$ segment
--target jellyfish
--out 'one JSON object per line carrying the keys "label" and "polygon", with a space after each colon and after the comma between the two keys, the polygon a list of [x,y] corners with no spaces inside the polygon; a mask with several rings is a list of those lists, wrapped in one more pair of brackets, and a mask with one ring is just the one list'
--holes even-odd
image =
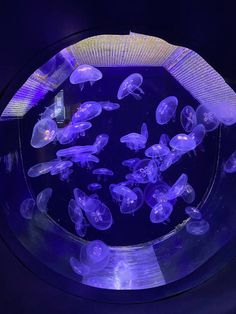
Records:
{"label": "jellyfish", "polygon": [[178,105],[178,99],[174,96],[169,96],[161,101],[158,105],[156,109],[156,122],[161,125],[167,124],[174,116]]}
{"label": "jellyfish", "polygon": [[[166,182],[162,181],[157,181],[155,184],[151,183],[147,184],[144,190],[144,199],[147,205],[151,207],[151,208],[155,206],[157,203],[166,202],[167,202],[167,192],[169,191],[170,187]],[[173,205],[175,203],[175,199],[170,201]]]}
{"label": "jellyfish", "polygon": [[71,161],[75,162],[73,163],[78,163],[82,168],[86,168],[85,167],[89,168],[91,163],[98,163],[100,162],[99,158],[91,154],[87,153],[80,153],[82,154],[77,154],[76,156],[71,158]]}
{"label": "jellyfish", "polygon": [[85,201],[83,209],[85,212],[86,217],[91,225],[96,229],[99,230],[106,230],[110,228],[113,222],[113,220],[111,212],[109,208],[102,202],[98,199],[87,197]]}
{"label": "jellyfish", "polygon": [[178,150],[183,152],[187,152],[194,149],[196,146],[196,144],[194,140],[190,135],[182,134],[177,134],[171,139],[169,144],[173,149]]}
{"label": "jellyfish", "polygon": [[123,143],[125,143],[130,150],[138,151],[139,150],[145,148],[147,140],[146,137],[138,133],[130,133],[120,138],[120,142]]}
{"label": "jellyfish", "polygon": [[140,131],[141,135],[143,135],[148,141],[149,131],[148,133],[148,128],[146,123],[143,123],[141,127],[141,133]]}
{"label": "jellyfish", "polygon": [[29,169],[27,173],[29,177],[37,177],[44,174],[49,173],[55,164],[55,161],[50,161],[52,162],[47,162],[39,163],[33,166]]}
{"label": "jellyfish", "polygon": [[195,111],[192,106],[186,105],[182,110],[180,116],[180,121],[183,128],[187,133],[191,132],[193,129],[197,124],[197,119]]}
{"label": "jellyfish", "polygon": [[122,165],[129,168],[130,170],[134,170],[133,169],[136,163],[140,161],[140,158],[132,158],[130,159],[129,159],[122,161]]}
{"label": "jellyfish", "polygon": [[80,207],[77,203],[73,198],[69,201],[68,208],[68,213],[71,220],[74,223],[82,222],[82,221],[84,218],[83,213]]}
{"label": "jellyfish", "polygon": [[169,145],[170,140],[169,136],[165,133],[164,133],[162,134],[161,135],[159,140],[159,144],[167,146]]}
{"label": "jellyfish", "polygon": [[172,165],[178,161],[179,161],[182,156],[182,153],[179,151],[175,150],[173,151],[169,151],[171,152],[167,155],[165,157],[162,161],[159,169],[160,169],[161,172],[164,172],[166,170]]}
{"label": "jellyfish", "polygon": [[195,199],[195,192],[192,186],[188,183],[186,186],[186,188],[182,195],[181,196],[186,203],[189,204],[193,203]]}
{"label": "jellyfish", "polygon": [[142,159],[135,165],[134,170],[132,175],[135,181],[142,184],[145,184],[154,180],[156,180],[159,175],[158,169],[156,164],[155,161],[149,162],[152,160],[148,159]]}
{"label": "jellyfish", "polygon": [[163,157],[169,154],[170,150],[166,145],[162,144],[155,144],[149,147],[149,148],[145,150],[145,156],[149,158],[156,158]]}
{"label": "jellyfish", "polygon": [[60,144],[65,145],[71,143],[75,140],[76,136],[76,134],[71,126],[72,125],[69,125],[63,128],[59,128],[57,131],[56,139]]}
{"label": "jellyfish", "polygon": [[184,173],[180,175],[180,176],[177,180],[169,190],[166,195],[168,200],[171,200],[176,198],[182,195],[186,189],[187,182],[188,180],[188,176]]}
{"label": "jellyfish", "polygon": [[56,153],[57,157],[75,158],[77,156],[84,153],[91,154],[96,153],[96,147],[93,145],[85,145],[83,146],[74,146],[67,148],[59,150]]}
{"label": "jellyfish", "polygon": [[92,123],[91,123],[87,121],[88,122],[77,122],[72,124],[71,127],[73,134],[79,135],[81,136],[85,136],[85,131],[86,131],[92,127]]}
{"label": "jellyfish", "polygon": [[189,135],[189,137],[195,141],[196,145],[197,146],[202,143],[203,140],[205,136],[206,132],[205,126],[202,124],[198,124],[192,131]]}
{"label": "jellyfish", "polygon": [[159,172],[158,169],[157,164],[154,160],[150,160],[147,167],[147,174],[149,181],[149,182],[154,183],[156,182],[159,176]]}
{"label": "jellyfish", "polygon": [[142,206],[144,202],[143,193],[141,188],[135,187],[132,191],[136,194],[137,198],[136,200],[131,199],[128,197],[123,197],[122,201],[120,205],[120,210],[122,214],[132,214],[142,207]]}
{"label": "jellyfish", "polygon": [[193,219],[200,220],[202,217],[202,215],[198,208],[189,206],[185,208],[185,213],[190,217]]}
{"label": "jellyfish", "polygon": [[169,202],[158,202],[152,209],[150,215],[150,221],[153,223],[161,223],[168,219],[170,216],[173,210],[173,205]]}
{"label": "jellyfish", "polygon": [[58,117],[62,112],[64,110],[64,106],[63,103],[53,103],[53,104],[47,107],[46,107],[44,112],[40,114],[40,118],[42,119],[47,118],[53,119]]}
{"label": "jellyfish", "polygon": [[34,125],[33,131],[31,139],[31,145],[35,148],[41,148],[45,146],[54,140],[56,136],[57,132],[57,125],[55,121],[51,119],[45,118],[40,120]]}
{"label": "jellyfish", "polygon": [[98,102],[94,101],[87,101],[80,105],[79,107],[72,117],[72,123],[74,124],[80,122],[84,122],[88,120],[90,120],[100,115],[102,111],[102,107]]}
{"label": "jellyfish", "polygon": [[102,101],[104,102],[99,102],[102,107],[102,109],[108,111],[112,111],[116,110],[120,108],[120,105],[118,103],[114,103],[109,101]]}
{"label": "jellyfish", "polygon": [[101,189],[102,189],[102,185],[99,183],[93,182],[95,183],[92,183],[88,184],[87,189],[90,191],[95,191]]}
{"label": "jellyfish", "polygon": [[90,273],[90,269],[89,266],[86,265],[80,262],[77,258],[73,257],[70,257],[70,261],[69,259],[70,265],[73,271],[77,274],[81,276],[85,276],[89,274]]}
{"label": "jellyfish", "polygon": [[110,191],[113,198],[114,199],[118,201],[118,202],[122,202],[123,198],[126,198],[127,201],[135,201],[137,200],[137,196],[135,192],[134,192],[129,188],[124,185],[110,185]]}
{"label": "jellyfish", "polygon": [[76,234],[80,236],[80,237],[84,237],[86,235],[87,231],[88,223],[87,223],[85,218],[83,217],[81,221],[77,221],[75,224],[75,228]]}
{"label": "jellyfish", "polygon": [[214,113],[208,110],[204,105],[199,105],[196,111],[197,120],[198,124],[203,124],[207,133],[208,132],[215,130],[218,127],[220,123],[218,119],[215,117]]}
{"label": "jellyfish", "polygon": [[70,176],[73,172],[73,170],[69,168],[65,168],[67,169],[63,169],[60,173],[60,180],[63,181],[68,181]]}
{"label": "jellyfish", "polygon": [[101,134],[97,136],[94,143],[93,144],[93,145],[96,149],[96,154],[99,154],[108,143],[109,139],[109,135],[104,133],[105,134]]}
{"label": "jellyfish", "polygon": [[28,198],[24,200],[23,200],[20,206],[20,213],[22,217],[29,220],[32,219],[34,211],[35,206],[35,202],[33,198]]}
{"label": "jellyfish", "polygon": [[191,234],[194,235],[198,236],[203,235],[208,232],[209,228],[209,224],[206,220],[202,219],[200,220],[189,220],[186,224],[186,231]]}
{"label": "jellyfish", "polygon": [[120,100],[124,98],[130,94],[136,99],[139,100],[141,99],[141,95],[139,94],[144,94],[144,92],[141,88],[140,86],[141,86],[143,82],[143,78],[141,74],[137,73],[134,73],[130,75],[121,83],[117,94],[117,98]]}
{"label": "jellyfish", "polygon": [[224,171],[227,173],[232,173],[236,172],[236,151],[234,152],[233,152],[227,160],[224,165]]}
{"label": "jellyfish", "polygon": [[89,82],[90,82],[90,85],[93,85],[94,83],[102,78],[102,72],[96,68],[90,65],[80,65],[74,70],[70,77],[70,83],[73,84],[79,84],[81,91],[82,91],[84,87],[84,83]]}
{"label": "jellyfish", "polygon": [[36,203],[38,208],[40,212],[45,213],[48,211],[47,204],[48,206],[48,202],[52,195],[53,190],[51,189],[53,188],[44,188],[37,196]]}
{"label": "jellyfish", "polygon": [[114,174],[115,173],[111,170],[107,168],[96,168],[98,169],[94,169],[92,172],[93,174],[98,175],[98,180],[100,180],[102,176],[104,177],[113,176]]}
{"label": "jellyfish", "polygon": [[67,160],[62,160],[64,161],[58,161],[52,168],[50,172],[51,175],[56,175],[61,173],[66,169],[72,167],[73,163],[72,162]]}
{"label": "jellyfish", "polygon": [[73,190],[74,198],[78,206],[83,210],[85,210],[85,204],[88,198],[87,194],[80,189],[78,188],[76,188]]}

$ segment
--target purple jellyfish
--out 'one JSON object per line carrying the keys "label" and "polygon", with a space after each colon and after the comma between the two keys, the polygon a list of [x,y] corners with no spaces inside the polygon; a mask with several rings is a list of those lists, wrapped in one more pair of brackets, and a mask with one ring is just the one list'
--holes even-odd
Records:
{"label": "purple jellyfish", "polygon": [[170,141],[170,137],[166,134],[164,133],[162,134],[161,134],[159,142],[159,144],[163,145],[168,146]]}
{"label": "purple jellyfish", "polygon": [[90,273],[90,269],[89,266],[86,265],[80,262],[77,258],[73,257],[70,257],[70,265],[73,271],[77,274],[81,276],[85,276],[89,274]]}
{"label": "purple jellyfish", "polygon": [[47,162],[39,163],[33,166],[29,169],[27,173],[29,177],[37,177],[44,174],[49,173],[53,167],[57,162],[53,161],[49,162]]}
{"label": "purple jellyfish", "polygon": [[178,134],[172,138],[169,144],[174,150],[178,150],[183,152],[187,152],[194,149],[196,147],[196,143],[195,143],[194,139],[192,139],[190,135],[182,134]]}
{"label": "purple jellyfish", "polygon": [[141,99],[141,95],[139,94],[144,94],[144,92],[141,88],[140,86],[141,86],[143,82],[143,78],[141,74],[137,73],[134,73],[130,75],[121,83],[117,94],[117,98],[120,100],[124,98],[130,94],[136,99],[139,100]]}
{"label": "purple jellyfish", "polygon": [[137,151],[141,149],[145,148],[147,140],[146,137],[138,133],[130,133],[120,138],[120,142],[123,143],[125,143],[127,147],[131,150]]}
{"label": "purple jellyfish", "polygon": [[101,189],[102,189],[102,185],[99,183],[93,182],[95,183],[92,183],[88,184],[87,189],[90,191],[95,191]]}
{"label": "purple jellyfish", "polygon": [[128,197],[123,197],[122,201],[120,205],[120,210],[122,214],[132,214],[142,207],[142,206],[144,202],[143,193],[141,189],[137,187],[132,190],[135,194],[136,194],[137,198],[136,200],[131,199]]}
{"label": "purple jellyfish", "polygon": [[93,85],[94,83],[102,78],[102,72],[100,71],[96,68],[90,65],[80,65],[74,70],[70,77],[70,83],[73,84],[79,84],[81,91],[82,91],[84,87],[84,83],[89,82],[90,82],[90,85]]}
{"label": "purple jellyfish", "polygon": [[40,192],[37,196],[36,203],[38,208],[40,212],[45,213],[48,211],[47,204],[48,206],[48,202],[52,195],[53,190],[51,189],[53,188],[46,188]]}
{"label": "purple jellyfish", "polygon": [[34,199],[30,198],[26,198],[28,199],[23,200],[20,206],[20,213],[22,217],[29,220],[32,219],[34,213],[35,203]]}
{"label": "purple jellyfish", "polygon": [[163,144],[155,144],[149,147],[149,148],[145,150],[145,156],[149,158],[158,158],[163,157],[169,154],[170,150],[168,147]]}
{"label": "purple jellyfish", "polygon": [[148,133],[148,128],[146,123],[143,123],[141,127],[141,133],[140,131],[141,135],[143,135],[148,141],[149,131]]}
{"label": "purple jellyfish", "polygon": [[169,190],[166,195],[168,200],[172,200],[182,195],[186,189],[187,182],[188,180],[188,176],[184,173],[180,175],[180,176],[177,180]]}
{"label": "purple jellyfish", "polygon": [[181,196],[185,202],[185,203],[190,204],[194,202],[195,198],[195,192],[193,188],[189,183],[188,185],[187,183],[186,188],[182,195]]}
{"label": "purple jellyfish", "polygon": [[56,136],[57,132],[57,125],[55,121],[51,119],[45,118],[40,120],[39,120],[34,127],[31,139],[31,145],[35,148],[41,148],[45,146],[54,140]]}
{"label": "purple jellyfish", "polygon": [[180,119],[182,127],[183,127],[184,131],[188,133],[192,131],[193,129],[197,124],[197,119],[195,111],[192,106],[185,106],[182,110],[180,115]]}
{"label": "purple jellyfish", "polygon": [[202,215],[198,208],[189,206],[185,208],[185,213],[190,217],[193,219],[200,220],[202,217]]}
{"label": "purple jellyfish", "polygon": [[196,112],[197,120],[198,124],[203,124],[207,133],[208,132],[215,130],[218,127],[220,123],[216,117],[215,117],[214,113],[208,110],[204,105],[201,105],[197,108]]}
{"label": "purple jellyfish", "polygon": [[173,210],[173,205],[169,202],[159,202],[161,203],[157,203],[152,209],[150,215],[150,221],[153,223],[161,223],[168,219],[170,216]]}
{"label": "purple jellyfish", "polygon": [[99,154],[108,143],[109,139],[109,135],[104,133],[105,134],[101,134],[97,136],[93,145],[96,149],[96,154]]}
{"label": "purple jellyfish", "polygon": [[101,105],[103,110],[110,111],[112,111],[116,110],[120,108],[120,105],[118,103],[114,103],[109,101],[102,101],[104,102],[99,102]]}
{"label": "purple jellyfish", "polygon": [[227,173],[232,173],[236,172],[236,151],[234,152],[233,152],[227,160],[224,165],[224,171]]}
{"label": "purple jellyfish", "polygon": [[208,232],[209,228],[209,224],[206,220],[200,219],[202,220],[189,220],[186,224],[186,231],[191,234],[194,235],[198,236],[203,235]]}
{"label": "purple jellyfish", "polygon": [[174,96],[169,96],[161,101],[158,105],[156,109],[156,122],[161,125],[167,124],[174,116],[178,105],[178,99]]}
{"label": "purple jellyfish", "polygon": [[[170,187],[166,182],[162,181],[157,181],[155,184],[151,183],[147,184],[144,190],[144,197],[146,204],[152,208],[153,207],[158,203],[165,202],[167,202],[167,192],[169,191]],[[170,201],[173,205],[175,203],[175,199]]]}
{"label": "purple jellyfish", "polygon": [[84,122],[88,120],[90,120],[100,115],[102,111],[102,107],[101,106],[98,102],[92,101],[87,101],[80,105],[76,112],[75,113],[72,117],[72,124],[74,124],[80,122]]}
{"label": "purple jellyfish", "polygon": [[68,213],[71,220],[74,223],[82,222],[82,221],[84,218],[83,213],[81,209],[78,205],[76,201],[73,199],[72,198],[69,202],[68,207]]}
{"label": "purple jellyfish", "polygon": [[203,140],[205,136],[206,132],[206,130],[203,124],[198,124],[192,131],[189,135],[189,137],[195,141],[196,145],[197,146],[202,143]]}

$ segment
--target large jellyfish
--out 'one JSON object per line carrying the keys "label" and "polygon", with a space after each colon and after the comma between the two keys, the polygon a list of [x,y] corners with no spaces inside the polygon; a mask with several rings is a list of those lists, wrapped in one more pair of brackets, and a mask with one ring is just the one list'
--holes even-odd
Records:
{"label": "large jellyfish", "polygon": [[74,146],[67,148],[59,150],[56,153],[57,157],[75,158],[77,156],[81,154],[87,153],[85,154],[91,154],[96,153],[97,150],[95,146],[93,145],[85,145],[83,146]]}
{"label": "large jellyfish", "polygon": [[140,158],[133,158],[129,159],[122,161],[122,165],[129,168],[131,170],[133,170],[134,167],[137,163],[138,162],[140,161]]}
{"label": "large jellyfish", "polygon": [[111,111],[116,110],[120,108],[120,105],[118,103],[114,103],[109,101],[104,101],[100,102],[102,101],[98,102],[101,104],[103,110],[107,111]]}
{"label": "large jellyfish", "polygon": [[99,154],[108,143],[109,139],[109,135],[104,133],[103,134],[99,134],[96,138],[94,143],[93,144],[93,145],[96,149],[96,154]]}
{"label": "large jellyfish", "polygon": [[169,190],[166,195],[168,200],[172,200],[182,195],[186,189],[187,182],[188,180],[188,176],[184,173],[180,175],[180,176],[177,180]]}
{"label": "large jellyfish", "polygon": [[139,100],[141,99],[141,94],[144,94],[144,92],[141,88],[140,86],[141,86],[143,82],[143,78],[141,74],[137,73],[132,73],[134,74],[129,75],[121,84],[118,91],[117,96],[118,99],[120,100],[124,98],[130,94],[136,99]]}
{"label": "large jellyfish", "polygon": [[77,258],[73,257],[70,257],[70,261],[69,259],[70,265],[73,271],[77,274],[81,276],[85,276],[89,274],[90,273],[90,269],[89,266],[86,265],[80,262]]}
{"label": "large jellyfish", "polygon": [[202,218],[202,215],[198,208],[189,206],[185,208],[185,213],[190,217],[194,219],[199,220]]}
{"label": "large jellyfish", "polygon": [[80,65],[74,70],[70,77],[70,83],[73,84],[79,84],[81,90],[83,90],[84,86],[84,83],[89,82],[90,82],[90,85],[93,85],[94,83],[102,78],[102,72],[96,68],[90,65]]}
{"label": "large jellyfish", "polygon": [[156,122],[161,125],[167,124],[174,116],[178,105],[178,99],[174,96],[169,96],[161,101],[158,105],[156,109]]}
{"label": "large jellyfish", "polygon": [[[151,183],[147,184],[144,190],[144,199],[148,206],[153,207],[158,203],[165,202],[167,202],[167,192],[169,191],[170,187],[166,182],[162,181],[157,181],[155,184]],[[175,199],[170,201],[173,205],[175,203]]]}
{"label": "large jellyfish", "polygon": [[29,169],[27,173],[29,177],[37,177],[44,174],[49,173],[53,167],[56,163],[55,161],[50,161],[52,162],[47,162],[39,163],[33,166]]}
{"label": "large jellyfish", "polygon": [[215,116],[213,112],[209,111],[204,105],[200,105],[197,109],[196,112],[197,120],[198,124],[203,124],[205,128],[206,132],[212,131],[216,129],[219,125],[220,122],[219,121]]}
{"label": "large jellyfish", "polygon": [[203,235],[208,232],[209,228],[209,224],[206,220],[202,219],[200,220],[189,220],[186,225],[186,231],[191,234],[194,235],[198,236]]}
{"label": "large jellyfish", "polygon": [[161,203],[157,203],[152,209],[150,215],[150,221],[153,223],[161,223],[168,219],[170,216],[173,210],[173,205],[169,202],[159,202]]}
{"label": "large jellyfish", "polygon": [[34,125],[33,131],[31,139],[31,145],[35,148],[41,148],[45,146],[54,140],[56,136],[57,132],[57,125],[55,121],[51,119],[45,118],[40,120]]}
{"label": "large jellyfish", "polygon": [[145,150],[145,156],[149,158],[156,158],[163,157],[169,154],[170,150],[166,145],[162,144],[155,144],[149,147],[149,148]]}
{"label": "large jellyfish", "polygon": [[196,146],[196,144],[193,138],[191,138],[191,136],[184,134],[176,134],[171,140],[169,144],[173,149],[185,152],[187,152],[194,149]]}
{"label": "large jellyfish", "polygon": [[234,152],[233,152],[227,160],[224,165],[224,171],[227,173],[232,173],[236,172],[236,151]]}
{"label": "large jellyfish", "polygon": [[40,212],[45,213],[48,211],[48,207],[47,207],[49,199],[51,198],[53,190],[51,189],[53,188],[44,188],[37,196],[36,203],[38,208]]}
{"label": "large jellyfish", "polygon": [[72,198],[69,202],[68,207],[68,213],[71,220],[71,221],[75,223],[82,222],[83,218],[84,218],[83,213],[81,209],[78,205],[76,201],[73,199]]}
{"label": "large jellyfish", "polygon": [[145,148],[147,140],[148,139],[144,136],[138,133],[130,133],[120,138],[120,142],[123,143],[125,143],[130,150],[138,151],[139,150]]}
{"label": "large jellyfish", "polygon": [[100,115],[102,111],[102,107],[98,102],[94,101],[87,101],[80,105],[79,107],[72,117],[72,123],[74,124],[79,122],[83,122],[89,120],[90,120]]}
{"label": "large jellyfish", "polygon": [[28,199],[23,200],[20,206],[20,213],[22,217],[29,220],[32,219],[34,213],[35,203],[34,199],[30,198],[26,198]]}
{"label": "large jellyfish", "polygon": [[182,126],[185,131],[186,132],[190,133],[197,124],[197,119],[195,111],[192,106],[186,105],[182,110],[180,116],[180,121]]}
{"label": "large jellyfish", "polygon": [[203,140],[205,136],[206,132],[205,126],[202,124],[198,124],[192,131],[189,135],[189,137],[195,141],[196,145],[197,146],[202,143]]}
{"label": "large jellyfish", "polygon": [[94,191],[102,189],[102,185],[99,183],[96,182],[88,184],[87,189],[90,191]]}
{"label": "large jellyfish", "polygon": [[64,161],[58,161],[52,168],[50,172],[51,175],[56,175],[62,173],[64,170],[73,166],[73,163],[72,162],[67,160],[62,160]]}
{"label": "large jellyfish", "polygon": [[132,190],[135,194],[136,194],[137,198],[136,200],[131,199],[128,197],[123,197],[122,201],[120,205],[120,210],[122,214],[132,214],[142,207],[144,201],[142,189],[137,187]]}
{"label": "large jellyfish", "polygon": [[195,191],[191,185],[189,183],[188,185],[187,183],[186,188],[182,195],[181,196],[186,203],[189,204],[193,203],[195,199]]}

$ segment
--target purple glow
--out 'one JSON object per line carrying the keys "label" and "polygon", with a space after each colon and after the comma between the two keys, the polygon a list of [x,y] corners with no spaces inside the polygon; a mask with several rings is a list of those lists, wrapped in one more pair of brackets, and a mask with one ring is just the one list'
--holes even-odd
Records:
{"label": "purple glow", "polygon": [[47,118],[41,119],[43,120],[38,121],[34,127],[31,139],[31,145],[35,148],[41,148],[45,146],[54,140],[56,136],[57,132],[57,125],[55,121]]}
{"label": "purple glow", "polygon": [[118,91],[117,96],[118,99],[120,100],[124,98],[130,94],[136,99],[139,100],[141,99],[141,95],[139,94],[144,94],[144,92],[141,88],[140,86],[141,86],[143,82],[143,78],[141,74],[137,73],[132,73],[134,74],[129,75],[121,84]]}
{"label": "purple glow", "polygon": [[20,213],[22,217],[29,220],[33,218],[34,209],[35,207],[35,203],[34,199],[30,198],[25,199],[21,204],[20,207]]}
{"label": "purple glow", "polygon": [[48,211],[47,205],[50,198],[51,198],[53,190],[50,188],[46,188],[40,192],[37,196],[36,203],[38,208],[40,212],[45,213]]}
{"label": "purple glow", "polygon": [[167,124],[174,116],[178,105],[178,99],[174,96],[169,96],[161,101],[157,107],[156,110],[156,122],[161,125]]}

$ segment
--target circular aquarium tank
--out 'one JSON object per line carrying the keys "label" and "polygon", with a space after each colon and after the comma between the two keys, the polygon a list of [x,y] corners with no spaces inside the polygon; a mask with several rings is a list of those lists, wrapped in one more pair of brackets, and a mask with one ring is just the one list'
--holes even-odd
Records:
{"label": "circular aquarium tank", "polygon": [[69,43],[62,42],[63,49],[56,47],[51,58],[28,75],[24,74],[24,82],[12,83],[11,92],[3,94],[0,126],[1,148],[1,229],[0,233],[15,255],[31,270],[44,280],[75,295],[107,302],[143,302],[163,298],[191,288],[209,278],[235,254],[235,249],[228,248],[236,236],[236,212],[234,206],[234,187],[236,183],[236,157],[234,141],[236,114],[236,95],[219,74],[195,52],[187,48],[170,44],[159,38],[130,32],[126,35],[96,34],[81,33]]}

